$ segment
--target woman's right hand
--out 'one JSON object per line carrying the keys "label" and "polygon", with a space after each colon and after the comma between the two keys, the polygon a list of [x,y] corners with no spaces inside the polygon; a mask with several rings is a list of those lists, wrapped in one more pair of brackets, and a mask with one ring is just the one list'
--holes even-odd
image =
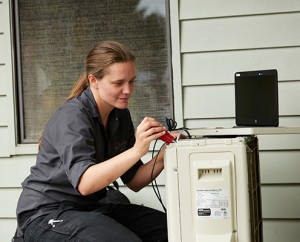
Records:
{"label": "woman's right hand", "polygon": [[137,128],[136,133],[136,141],[134,147],[137,151],[138,152],[143,156],[149,151],[149,147],[151,142],[152,141],[159,138],[160,137],[166,132],[166,129],[161,123],[150,117],[145,117],[142,121]]}

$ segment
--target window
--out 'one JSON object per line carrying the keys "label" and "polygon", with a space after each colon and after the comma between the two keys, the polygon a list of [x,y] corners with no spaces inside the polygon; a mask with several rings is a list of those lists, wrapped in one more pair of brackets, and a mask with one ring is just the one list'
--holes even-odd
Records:
{"label": "window", "polygon": [[168,23],[166,0],[128,0],[124,1],[112,0],[87,0],[83,1],[69,0],[16,0],[15,5],[16,47],[17,51],[18,95],[19,143],[36,143],[47,121],[53,112],[65,101],[78,77],[84,71],[86,55],[97,41],[111,39],[119,41],[127,45],[135,54],[137,58],[137,72],[136,87],[129,108],[136,127],[145,116],[152,116],[164,123],[166,117],[173,117],[172,86],[168,54],[168,37],[167,33]]}

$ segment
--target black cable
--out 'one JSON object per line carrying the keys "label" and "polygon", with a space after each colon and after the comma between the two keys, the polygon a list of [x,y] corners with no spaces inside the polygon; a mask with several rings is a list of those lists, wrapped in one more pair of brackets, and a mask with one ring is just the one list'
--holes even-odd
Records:
{"label": "black cable", "polygon": [[177,123],[174,119],[170,118],[165,118],[166,120],[166,124],[168,128],[169,131],[172,131],[176,129],[177,125]]}
{"label": "black cable", "polygon": [[[156,155],[153,165],[151,173],[151,184],[155,194],[159,201],[162,206],[163,209],[166,213],[166,209],[163,203],[159,189],[158,185],[157,184],[156,179],[153,178],[155,165],[156,165],[157,159],[160,152],[165,144],[165,142],[159,149]],[[166,118],[166,124],[169,132],[170,131],[175,131],[182,130],[186,132],[189,138],[191,138],[191,136],[189,132],[188,132],[186,128],[181,128],[177,129],[177,123],[174,119],[170,118]],[[155,148],[156,145],[158,140],[156,140],[153,147],[152,152],[152,159],[154,158]]]}
{"label": "black cable", "polygon": [[[162,206],[162,207],[166,214],[166,209],[163,203],[159,189],[159,188],[156,182],[156,179],[153,178],[154,173],[154,169],[157,161],[158,156],[161,150],[165,144],[165,142],[160,148],[157,153],[155,158],[154,163],[152,167],[151,176],[151,184],[155,194],[159,201]],[[154,144],[154,146],[152,152],[152,158],[154,158],[155,146],[156,146],[157,140],[156,140]]]}
{"label": "black cable", "polygon": [[188,137],[188,138],[192,138],[191,137],[190,133],[189,133],[187,128],[183,127],[181,128],[177,128],[177,123],[174,119],[170,118],[166,118],[166,124],[168,128],[168,131],[177,131],[182,130],[186,132]]}

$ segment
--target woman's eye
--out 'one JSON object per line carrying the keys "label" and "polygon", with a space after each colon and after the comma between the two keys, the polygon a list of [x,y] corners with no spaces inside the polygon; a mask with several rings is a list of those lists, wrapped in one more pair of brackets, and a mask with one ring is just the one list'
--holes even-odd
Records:
{"label": "woman's eye", "polygon": [[114,84],[118,86],[122,85],[124,83],[120,82],[115,82]]}

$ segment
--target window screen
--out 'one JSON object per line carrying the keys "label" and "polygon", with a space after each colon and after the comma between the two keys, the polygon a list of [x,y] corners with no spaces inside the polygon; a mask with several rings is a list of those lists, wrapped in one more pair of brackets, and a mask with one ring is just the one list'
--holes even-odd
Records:
{"label": "window screen", "polygon": [[135,90],[129,106],[135,127],[146,116],[151,116],[164,123],[166,117],[173,117],[172,88],[169,66],[167,29],[168,25],[167,5],[165,0],[157,0],[153,1],[143,0],[138,1],[130,0],[123,1],[115,0],[86,0],[82,1],[70,0],[17,0],[14,7],[15,13],[18,83],[18,91],[19,143],[36,143],[47,121],[55,110],[65,101],[78,77],[84,71],[86,55],[96,42],[109,39],[119,41],[127,45],[135,54],[137,58],[137,76]]}

